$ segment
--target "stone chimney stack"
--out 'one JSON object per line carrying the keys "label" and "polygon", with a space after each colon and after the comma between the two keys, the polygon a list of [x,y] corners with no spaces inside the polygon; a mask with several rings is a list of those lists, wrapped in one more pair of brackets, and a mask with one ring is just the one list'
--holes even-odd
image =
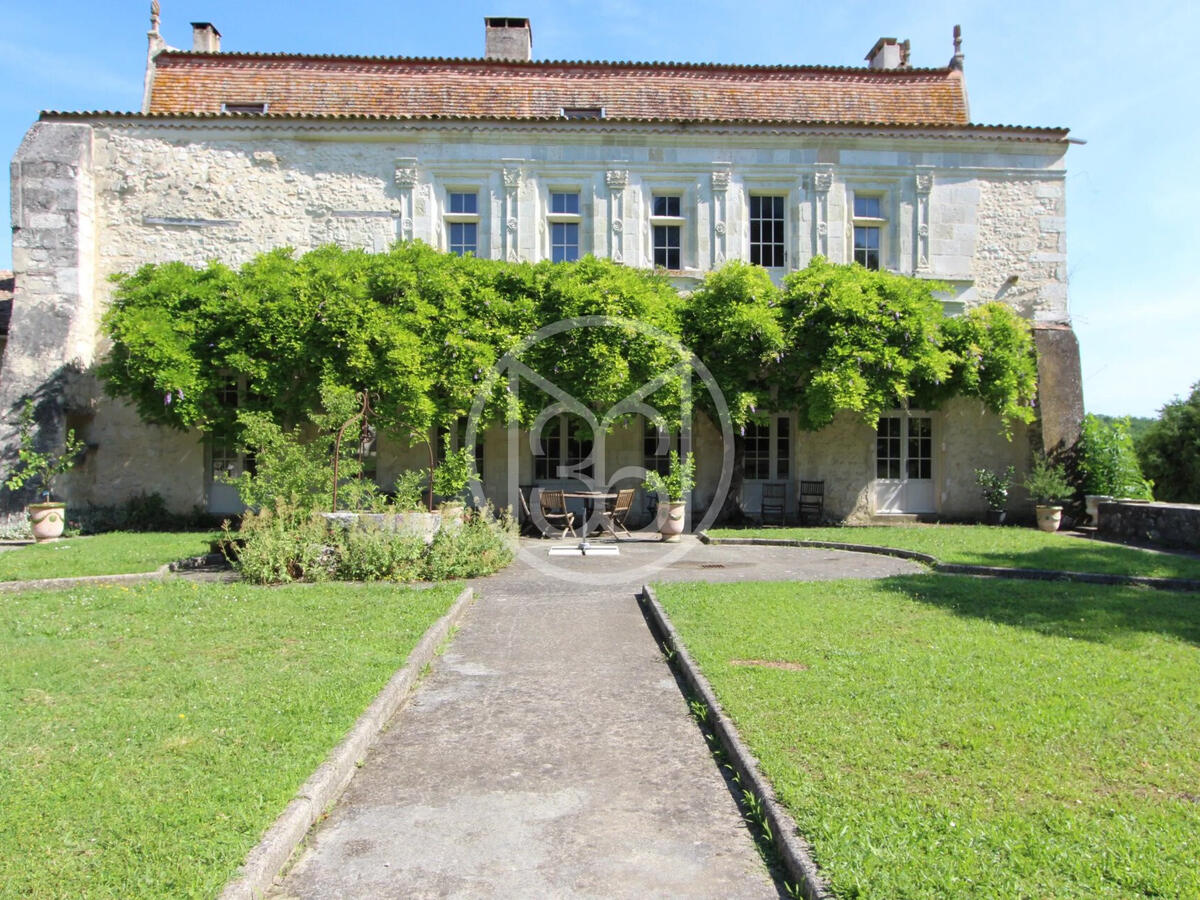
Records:
{"label": "stone chimney stack", "polygon": [[220,53],[220,33],[211,23],[205,22],[191,22],[193,33],[193,52],[212,53]]}
{"label": "stone chimney stack", "polygon": [[865,58],[871,69],[897,69],[903,67],[907,60],[908,43],[906,40],[902,45],[896,38],[884,37],[879,39],[869,52]]}
{"label": "stone chimney stack", "polygon": [[529,18],[485,17],[485,58],[491,60],[531,61],[532,56],[532,36]]}

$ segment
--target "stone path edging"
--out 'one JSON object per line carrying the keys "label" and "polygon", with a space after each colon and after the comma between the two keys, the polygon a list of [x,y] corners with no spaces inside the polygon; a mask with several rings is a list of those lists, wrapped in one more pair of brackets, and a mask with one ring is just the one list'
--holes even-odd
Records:
{"label": "stone path edging", "polygon": [[0,592],[11,592],[79,586],[128,583],[163,578],[172,573],[192,570],[225,564],[226,560],[222,554],[207,554],[179,560],[163,565],[150,572],[66,577],[0,582]]}
{"label": "stone path edging", "polygon": [[785,870],[807,900],[834,900],[835,896],[830,890],[813,859],[810,846],[800,834],[794,819],[778,801],[770,784],[759,770],[757,760],[742,741],[734,725],[725,713],[707,680],[694,662],[652,589],[643,584],[640,597],[648,611],[660,639],[675,655],[674,661],[688,686],[708,707],[714,732],[742,781],[759,799]]}
{"label": "stone path edging", "polygon": [[265,894],[313,825],[346,788],[378,734],[412,692],[425,666],[433,659],[442,643],[461,621],[474,597],[474,588],[468,587],[462,591],[449,611],[429,628],[402,665],[355,723],[351,730],[300,788],[294,798],[247,855],[237,875],[227,883],[219,896],[219,900],[256,900]]}
{"label": "stone path edging", "polygon": [[171,573],[173,564],[165,564],[154,571],[142,573],[83,576],[0,582],[0,592],[11,592],[79,586],[129,583],[163,578]]}
{"label": "stone path edging", "polygon": [[943,563],[932,555],[886,546],[792,539],[746,538],[714,538],[701,531],[697,536],[703,543],[717,545],[750,545],[832,549],[891,556],[920,562],[930,566],[935,572],[1024,580],[1053,581],[1069,581],[1108,585],[1130,585],[1185,592],[1200,591],[1200,580],[1190,579],[1096,573]]}

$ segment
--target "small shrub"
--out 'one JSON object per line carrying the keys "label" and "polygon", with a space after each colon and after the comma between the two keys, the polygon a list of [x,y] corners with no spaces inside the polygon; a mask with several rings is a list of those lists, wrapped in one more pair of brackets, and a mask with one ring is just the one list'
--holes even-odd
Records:
{"label": "small shrub", "polygon": [[332,565],[329,531],[324,518],[288,505],[279,499],[273,507],[243,516],[240,531],[234,534],[226,522],[224,546],[238,543],[237,559],[231,561],[245,580],[259,584],[284,583],[297,580],[320,581],[328,577]]}
{"label": "small shrub", "polygon": [[404,511],[416,511],[425,509],[427,473],[420,470],[407,470],[395,479],[393,503],[397,510]]}
{"label": "small shrub", "polygon": [[1030,495],[1035,504],[1044,506],[1057,505],[1074,494],[1074,489],[1066,477],[1063,467],[1059,464],[1053,463],[1044,455],[1039,453],[1035,457],[1033,465],[1023,485]]}
{"label": "small shrub", "polygon": [[32,529],[27,514],[23,511],[0,516],[0,540],[33,540]]}
{"label": "small shrub", "polygon": [[423,536],[385,530],[373,524],[360,523],[346,529],[337,537],[335,577],[340,580],[373,581],[383,580],[410,581],[419,579],[423,571],[423,558],[426,552],[426,544]]}
{"label": "small shrub", "polygon": [[1089,413],[1084,419],[1079,447],[1078,466],[1084,493],[1088,494],[1145,499],[1152,499],[1151,486],[1143,475],[1129,430],[1128,420],[1107,422]]}
{"label": "small shrub", "polygon": [[982,496],[990,510],[997,511],[1004,511],[1006,507],[1008,494],[1015,475],[1014,466],[1010,466],[1002,473],[998,474],[984,468],[978,468],[973,471]]}
{"label": "small shrub", "polygon": [[513,525],[505,516],[495,521],[488,511],[470,513],[459,527],[439,530],[429,548],[425,563],[425,576],[428,580],[437,581],[454,578],[468,578],[484,576],[502,569],[512,561],[514,554],[512,543]]}

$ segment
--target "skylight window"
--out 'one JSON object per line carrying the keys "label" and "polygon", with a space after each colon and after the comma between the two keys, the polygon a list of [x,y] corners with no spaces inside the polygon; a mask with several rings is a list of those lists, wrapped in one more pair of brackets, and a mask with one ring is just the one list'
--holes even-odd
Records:
{"label": "skylight window", "polygon": [[223,113],[238,114],[265,114],[267,110],[267,102],[226,102],[222,104],[221,110]]}
{"label": "skylight window", "polygon": [[563,117],[573,120],[594,119],[601,119],[605,117],[605,111],[603,107],[564,107],[562,110]]}

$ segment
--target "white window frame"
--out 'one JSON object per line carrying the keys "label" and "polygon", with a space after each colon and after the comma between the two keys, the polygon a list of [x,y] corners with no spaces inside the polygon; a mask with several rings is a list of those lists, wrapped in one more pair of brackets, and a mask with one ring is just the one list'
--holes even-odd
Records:
{"label": "white window frame", "polygon": [[[663,268],[669,271],[682,271],[687,268],[687,254],[688,244],[686,238],[687,217],[684,213],[685,209],[686,190],[665,188],[656,188],[651,191],[648,217],[650,233],[649,238],[650,260],[653,268]],[[655,238],[655,232],[658,227],[667,228],[675,228],[678,236],[678,266],[674,268],[668,265],[660,266],[657,260],[657,248]],[[659,215],[654,212],[659,198],[678,200],[678,215]],[[668,252],[667,262],[670,263],[669,254],[671,248],[667,245],[664,249]]]}
{"label": "white window frame", "polygon": [[[576,225],[575,261],[585,256],[583,211],[584,207],[583,192],[579,186],[562,186],[554,185],[549,188],[546,200],[547,244],[546,258],[553,261],[555,247],[554,236],[554,225]],[[554,198],[558,195],[574,195],[577,199],[577,209],[574,213],[554,211]],[[565,259],[561,261],[574,261]]]}
{"label": "white window frame", "polygon": [[[871,186],[850,188],[848,199],[849,225],[847,238],[848,262],[858,262],[855,236],[856,228],[876,228],[879,238],[877,271],[890,271],[888,264],[891,247],[891,229],[892,221],[888,215],[890,209],[891,193],[886,188]],[[857,202],[859,198],[868,199],[878,199],[880,216],[861,216],[857,214]]]}
{"label": "white window frame", "polygon": [[[767,190],[753,189],[747,194],[746,215],[747,228],[746,235],[747,260],[753,264],[763,265],[761,262],[754,263],[754,245],[752,227],[755,220],[752,213],[754,201],[768,199],[781,201],[782,215],[781,219],[764,220],[760,215],[758,221],[782,222],[783,232],[780,241],[770,241],[771,246],[777,245],[782,251],[782,265],[762,266],[765,268],[782,271],[787,269],[789,265],[788,193],[784,190]],[[760,246],[765,242],[759,240]]]}
{"label": "white window frame", "polygon": [[[471,255],[480,258],[481,228],[481,219],[480,208],[483,202],[482,191],[478,185],[446,185],[443,217],[444,223],[444,249],[448,252],[455,252],[451,238],[451,226],[457,224],[475,224],[475,245]],[[473,195],[475,199],[475,209],[473,213],[451,211],[454,196]]]}

